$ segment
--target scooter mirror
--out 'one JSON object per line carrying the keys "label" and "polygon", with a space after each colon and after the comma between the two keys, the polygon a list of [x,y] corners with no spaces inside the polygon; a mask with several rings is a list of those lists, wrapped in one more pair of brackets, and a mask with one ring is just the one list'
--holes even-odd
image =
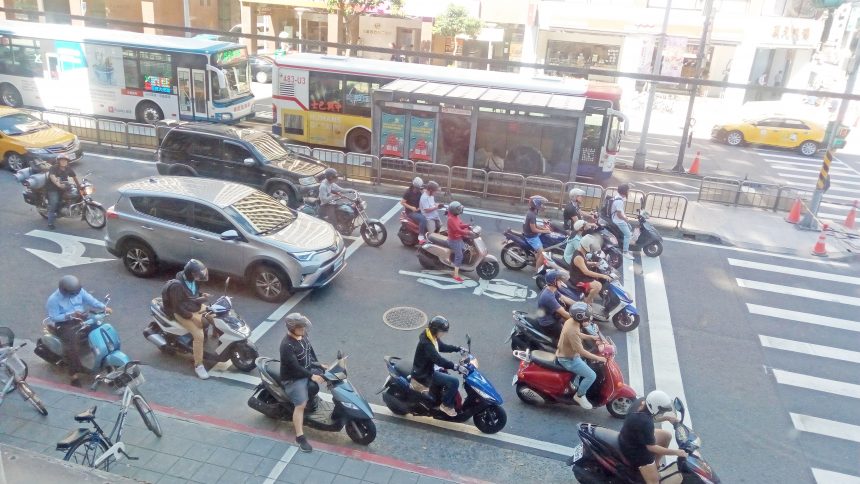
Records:
{"label": "scooter mirror", "polygon": [[466,334],[467,348],[470,354],[471,352],[471,338],[469,334]]}
{"label": "scooter mirror", "polygon": [[336,358],[339,360],[343,359],[343,355],[341,350],[338,350],[337,355],[336,353]]}
{"label": "scooter mirror", "polygon": [[225,294],[227,293],[230,282],[230,277],[227,277],[225,281],[225,288],[224,290]]}
{"label": "scooter mirror", "polygon": [[679,415],[679,419],[682,421],[684,420],[685,412],[685,408],[683,404],[680,399],[676,397],[674,400],[673,405],[676,411]]}

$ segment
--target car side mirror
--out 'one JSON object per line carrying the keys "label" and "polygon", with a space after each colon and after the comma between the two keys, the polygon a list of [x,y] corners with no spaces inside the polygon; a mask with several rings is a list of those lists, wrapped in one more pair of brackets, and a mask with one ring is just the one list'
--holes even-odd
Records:
{"label": "car side mirror", "polygon": [[246,166],[255,166],[256,164],[256,160],[252,158],[247,158],[243,160],[243,164]]}
{"label": "car side mirror", "polygon": [[237,231],[235,230],[228,230],[220,234],[221,241],[222,240],[228,241],[231,240],[237,240],[239,239],[239,235]]}

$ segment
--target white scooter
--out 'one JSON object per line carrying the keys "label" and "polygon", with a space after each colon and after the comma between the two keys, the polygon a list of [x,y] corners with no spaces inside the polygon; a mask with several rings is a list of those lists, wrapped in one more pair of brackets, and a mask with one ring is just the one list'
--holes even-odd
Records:
{"label": "white scooter", "polygon": [[[230,281],[229,277],[225,283],[225,293],[204,311],[204,321],[211,319],[214,324],[203,327],[206,338],[204,346],[204,359],[219,362],[229,361],[241,371],[248,372],[255,368],[255,362],[259,352],[250,340],[251,328],[233,310],[231,298],[226,294]],[[167,352],[177,352],[191,354],[193,341],[191,334],[179,323],[165,314],[161,297],[151,300],[150,311],[155,318],[143,332],[144,336],[161,350]]]}

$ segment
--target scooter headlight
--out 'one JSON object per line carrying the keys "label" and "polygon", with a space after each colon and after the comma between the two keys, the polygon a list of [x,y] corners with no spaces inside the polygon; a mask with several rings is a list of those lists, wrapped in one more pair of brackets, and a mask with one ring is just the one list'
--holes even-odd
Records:
{"label": "scooter headlight", "polygon": [[353,410],[359,410],[358,406],[350,402],[344,401],[341,402],[341,403],[345,408]]}
{"label": "scooter headlight", "polygon": [[496,399],[487,393],[480,389],[476,387],[472,387],[473,390],[480,396],[484,399],[490,402],[494,402],[497,400]]}

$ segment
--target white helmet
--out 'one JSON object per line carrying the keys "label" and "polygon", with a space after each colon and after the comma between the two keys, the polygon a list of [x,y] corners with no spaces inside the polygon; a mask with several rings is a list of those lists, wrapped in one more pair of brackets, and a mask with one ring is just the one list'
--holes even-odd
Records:
{"label": "white helmet", "polygon": [[573,230],[576,232],[580,231],[585,225],[587,223],[583,220],[581,219],[574,222],[573,226]]}
{"label": "white helmet", "polygon": [[645,400],[649,413],[654,416],[674,410],[673,401],[665,392],[658,390],[654,390],[647,395]]}
{"label": "white helmet", "polygon": [[580,243],[580,247],[587,253],[597,253],[601,251],[602,245],[601,243],[602,239],[601,237],[595,234],[588,234],[583,236]]}
{"label": "white helmet", "polygon": [[412,186],[420,189],[424,184],[423,180],[419,177],[415,177],[412,181]]}
{"label": "white helmet", "polygon": [[575,197],[580,196],[585,196],[585,191],[581,189],[577,188],[574,188],[569,191],[569,197],[572,201]]}

